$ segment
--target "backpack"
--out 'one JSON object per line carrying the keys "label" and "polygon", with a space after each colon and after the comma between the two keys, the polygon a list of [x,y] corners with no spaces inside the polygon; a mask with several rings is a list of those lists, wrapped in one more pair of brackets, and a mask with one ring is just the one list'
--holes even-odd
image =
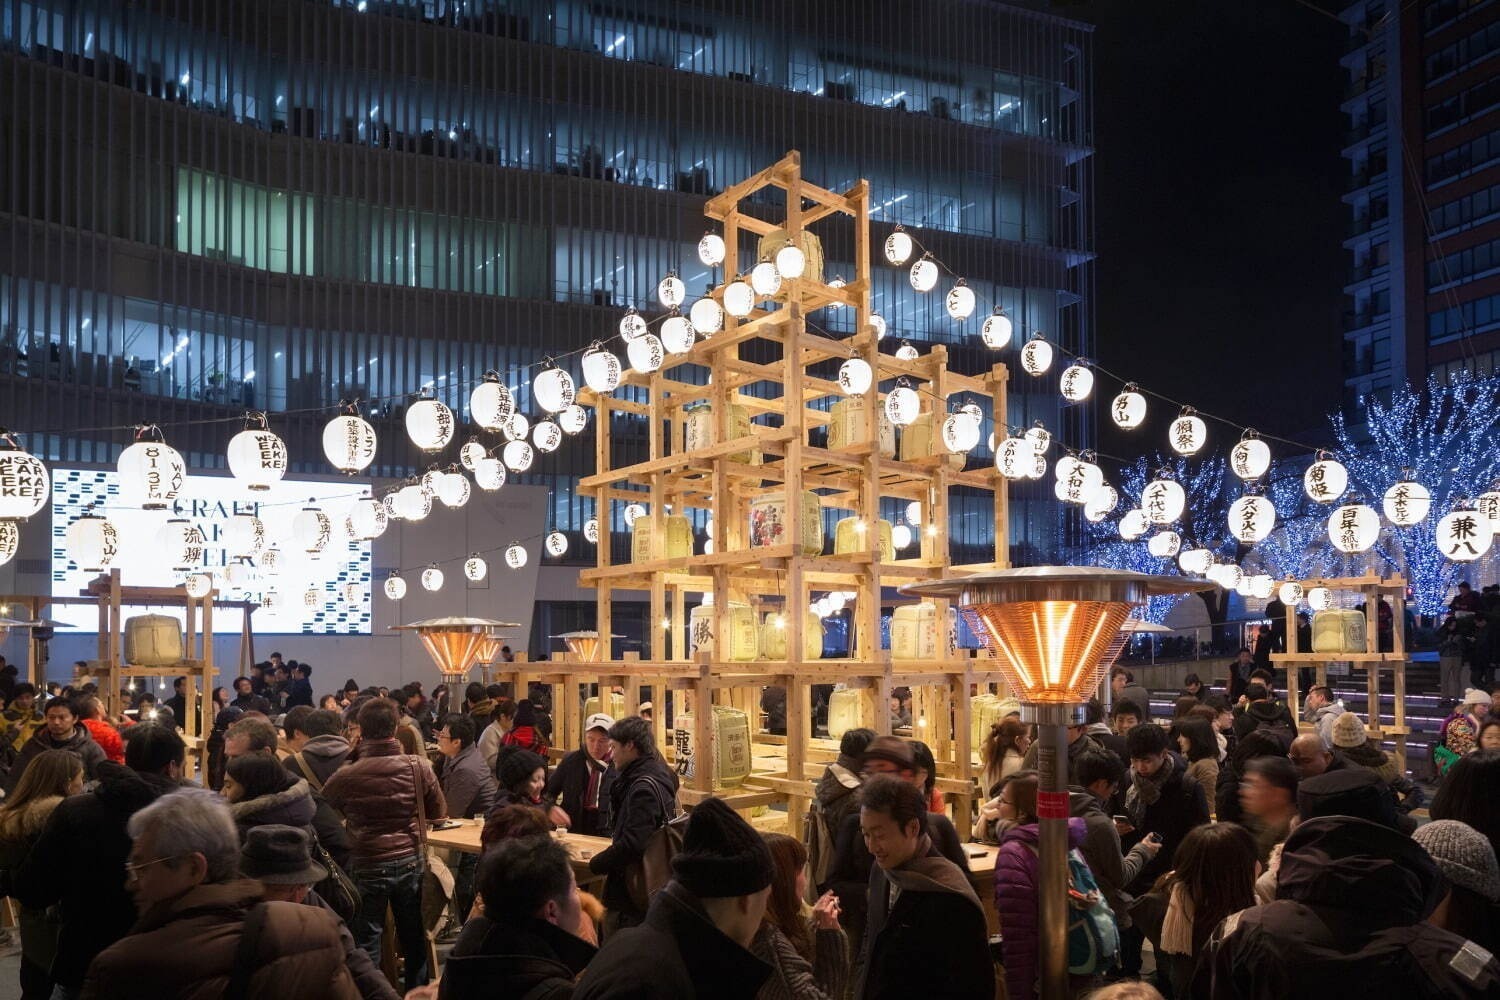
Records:
{"label": "backpack", "polygon": [[819,888],[826,883],[834,852],[834,841],[822,804],[815,799],[811,802],[804,820],[803,841],[806,846],[808,858],[806,865],[807,881],[805,899],[809,904],[816,903],[820,893]]}
{"label": "backpack", "polygon": [[[1119,934],[1115,919],[1087,863],[1076,848],[1068,854],[1068,970],[1071,975],[1092,975],[1105,972],[1112,966],[1119,951]],[[1037,846],[1027,843],[1027,847],[1036,855]]]}

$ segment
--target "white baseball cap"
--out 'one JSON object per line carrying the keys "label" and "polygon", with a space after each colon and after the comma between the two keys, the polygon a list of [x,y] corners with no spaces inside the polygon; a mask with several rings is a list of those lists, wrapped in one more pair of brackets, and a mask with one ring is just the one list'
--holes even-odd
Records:
{"label": "white baseball cap", "polygon": [[614,724],[615,720],[606,714],[600,713],[596,713],[588,717],[585,721],[585,732],[596,728],[605,730],[607,732]]}

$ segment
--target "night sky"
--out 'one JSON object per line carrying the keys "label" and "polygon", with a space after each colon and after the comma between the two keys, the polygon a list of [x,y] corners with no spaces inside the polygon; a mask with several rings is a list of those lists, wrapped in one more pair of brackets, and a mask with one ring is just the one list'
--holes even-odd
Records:
{"label": "night sky", "polygon": [[[1097,339],[1100,364],[1121,375],[1230,419],[1317,443],[1327,439],[1326,415],[1340,404],[1342,286],[1349,257],[1341,245],[1348,212],[1340,200],[1348,170],[1339,153],[1346,118],[1338,111],[1346,76],[1338,63],[1347,35],[1345,27],[1291,0],[1189,2],[1154,0],[1092,0],[1053,5],[1055,12],[1095,24],[1095,166]],[[1101,407],[1101,450],[1134,456],[1148,449],[1139,437],[1125,444]],[[1210,421],[1211,442],[1228,430]],[[1106,378],[1101,389],[1111,397],[1118,389]],[[1147,426],[1164,434],[1165,421],[1151,420]]]}

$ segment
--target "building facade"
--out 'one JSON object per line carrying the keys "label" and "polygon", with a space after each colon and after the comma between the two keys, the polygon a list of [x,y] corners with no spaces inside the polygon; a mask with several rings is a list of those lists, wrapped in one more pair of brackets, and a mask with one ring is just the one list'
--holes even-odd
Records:
{"label": "building facade", "polygon": [[[399,479],[431,463],[406,440],[399,418],[412,393],[427,390],[465,414],[469,388],[492,369],[518,390],[528,412],[527,365],[610,336],[627,306],[656,314],[655,283],[677,269],[694,295],[715,279],[695,256],[705,198],[797,147],[807,176],[832,189],[868,177],[880,207],[875,240],[902,223],[976,288],[981,314],[960,325],[947,318],[939,295],[916,294],[901,269],[880,267],[874,295],[890,344],[948,342],[960,371],[988,368],[996,356],[979,344],[978,325],[990,304],[1084,356],[1093,345],[1090,29],[1046,13],[975,0],[916,5],[730,0],[607,2],[584,0],[137,0],[0,0],[0,419],[49,462],[112,463],[137,423],[157,424],[194,468],[221,468],[237,414],[262,409],[290,447],[294,473],[327,473],[318,434],[341,400],[358,399],[381,435],[372,475]],[[563,607],[577,564],[593,561],[580,529],[595,512],[574,486],[593,466],[589,431],[518,478],[550,487],[549,524],[574,542],[538,595]],[[1059,409],[1055,378],[1014,379],[1013,422],[1043,421],[1071,445],[1091,441],[1089,408]],[[1019,558],[1047,553],[1065,528],[1047,482],[1018,491],[1012,514]],[[990,544],[990,514],[955,501],[954,537],[977,554]],[[828,274],[852,269],[852,240],[836,232],[824,237]],[[813,316],[832,336],[850,333],[849,316]],[[614,430],[624,449],[643,427]],[[538,634],[569,624],[542,614]]]}
{"label": "building facade", "polygon": [[1500,58],[1500,4],[1492,0],[1437,0],[1416,4],[1385,0],[1365,0],[1346,6],[1341,15],[1349,28],[1349,44],[1343,62],[1350,75],[1344,105],[1350,125],[1343,154],[1350,164],[1349,188],[1344,197],[1352,212],[1346,242],[1352,259],[1346,290],[1352,302],[1345,316],[1345,409],[1362,397],[1407,381],[1420,385],[1431,372],[1443,375],[1462,369],[1486,375],[1500,367]]}

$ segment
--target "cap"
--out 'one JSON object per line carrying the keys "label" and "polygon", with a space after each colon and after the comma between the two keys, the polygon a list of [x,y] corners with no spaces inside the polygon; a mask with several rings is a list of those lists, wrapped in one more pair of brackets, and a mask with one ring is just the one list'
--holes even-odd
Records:
{"label": "cap", "polygon": [[1419,828],[1412,837],[1424,847],[1450,882],[1473,892],[1492,902],[1500,901],[1500,869],[1494,848],[1486,837],[1467,824],[1453,820],[1434,820]]}
{"label": "cap", "polygon": [[596,713],[587,717],[584,723],[584,728],[585,732],[594,729],[602,729],[607,732],[614,724],[615,720],[607,714],[601,713]]}
{"label": "cap", "polygon": [[329,871],[311,860],[308,835],[304,830],[288,825],[269,824],[249,829],[240,857],[242,875],[267,884],[298,885],[315,885],[328,877]]}
{"label": "cap", "polygon": [[674,876],[683,887],[700,898],[722,898],[752,895],[770,886],[773,879],[774,866],[770,851],[762,835],[721,799],[710,796],[693,809],[687,821],[681,849],[671,860]]}

